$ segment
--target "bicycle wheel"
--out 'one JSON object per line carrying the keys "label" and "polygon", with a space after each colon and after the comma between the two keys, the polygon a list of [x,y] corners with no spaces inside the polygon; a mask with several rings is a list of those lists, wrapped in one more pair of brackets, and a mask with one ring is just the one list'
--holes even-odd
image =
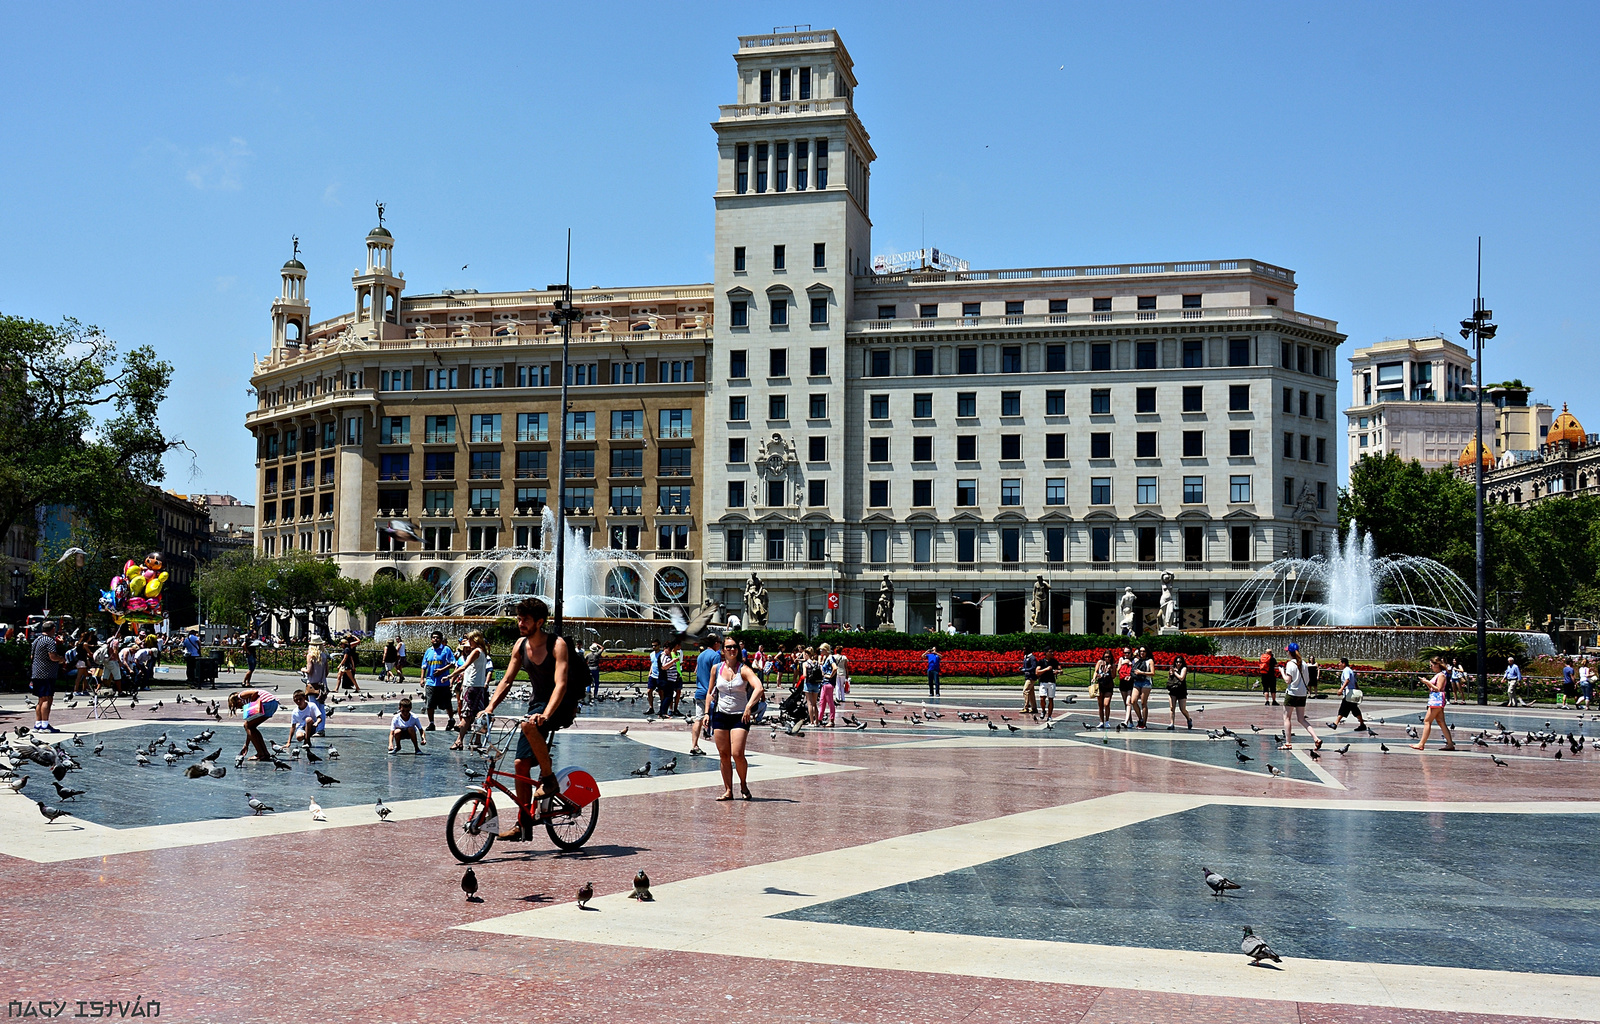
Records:
{"label": "bicycle wheel", "polygon": [[451,854],[462,863],[472,863],[482,859],[488,852],[497,836],[497,817],[492,799],[478,793],[466,793],[460,797],[450,811],[447,820],[447,844]]}
{"label": "bicycle wheel", "polygon": [[598,818],[598,798],[581,807],[568,804],[567,809],[571,813],[560,813],[544,822],[549,839],[559,848],[565,850],[575,850],[583,846],[593,834]]}

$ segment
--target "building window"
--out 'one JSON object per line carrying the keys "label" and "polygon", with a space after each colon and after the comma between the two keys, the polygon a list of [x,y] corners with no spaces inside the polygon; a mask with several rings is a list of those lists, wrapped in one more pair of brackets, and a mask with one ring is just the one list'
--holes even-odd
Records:
{"label": "building window", "polygon": [[743,530],[733,529],[726,532],[725,552],[727,560],[732,563],[742,563],[745,559],[745,538]]}
{"label": "building window", "polygon": [[1229,454],[1233,457],[1243,457],[1250,455],[1250,430],[1229,430]]}
{"label": "building window", "polygon": [[1194,385],[1182,387],[1182,412],[1203,412],[1203,387]]}
{"label": "building window", "polygon": [[1234,338],[1229,340],[1229,357],[1228,366],[1233,367],[1251,366],[1250,349],[1250,338]]}
{"label": "building window", "polygon": [[412,390],[413,370],[382,370],[380,374],[380,390],[387,391]]}
{"label": "building window", "polygon": [[957,435],[956,440],[956,461],[973,461],[977,459],[977,437],[973,435]]}
{"label": "building window", "polygon": [[1326,418],[1325,409],[1325,400],[1326,396],[1322,394],[1315,395],[1315,419],[1322,420]]}
{"label": "building window", "polygon": [[913,561],[917,563],[930,563],[932,559],[932,529],[914,529],[913,534]]}
{"label": "building window", "polygon": [[423,505],[426,512],[436,514],[453,512],[454,506],[455,491],[450,489],[425,489],[423,493]]}
{"label": "building window", "polygon": [[814,325],[824,325],[828,323],[828,301],[826,297],[814,296],[810,300],[810,323]]}
{"label": "building window", "polygon": [[828,188],[828,169],[829,139],[816,139],[815,146],[815,188],[820,189]]}
{"label": "building window", "polygon": [[472,414],[470,420],[470,443],[499,443],[501,439],[501,414]]}
{"label": "building window", "polygon": [[786,269],[786,245],[778,244],[773,246],[773,270],[782,270]]}
{"label": "building window", "polygon": [[455,389],[458,385],[458,378],[459,372],[458,368],[441,368],[435,369],[431,368],[425,371],[425,389]]}
{"label": "building window", "polygon": [[1090,390],[1090,409],[1091,415],[1109,415],[1111,411],[1111,389],[1099,388]]}
{"label": "building window", "polygon": [[1205,500],[1204,491],[1204,476],[1183,476],[1183,504],[1203,504]]}
{"label": "building window", "polygon": [[807,484],[808,505],[814,507],[827,505],[826,480],[809,480]]}
{"label": "building window", "polygon": [[869,532],[869,561],[875,564],[883,564],[889,562],[889,532],[885,529],[874,529]]}
{"label": "building window", "polygon": [[1013,563],[1020,562],[1021,532],[1020,528],[1002,528],[1001,533],[1001,561],[1005,563]]}
{"label": "building window", "polygon": [[1022,350],[1020,346],[1004,346],[1001,350],[1001,373],[1022,373]]}
{"label": "building window", "polygon": [[729,354],[729,379],[748,379],[748,350],[732,350]]}
{"label": "building window", "polygon": [[1045,459],[1066,459],[1066,435],[1062,433],[1045,434]]}
{"label": "building window", "polygon": [[1141,341],[1136,344],[1136,359],[1135,366],[1139,369],[1157,369],[1157,343],[1152,341]]}
{"label": "building window", "polygon": [[1107,343],[1095,343],[1090,345],[1090,369],[1096,371],[1112,369],[1111,345]]}
{"label": "building window", "polygon": [[826,560],[826,543],[827,533],[826,529],[810,529],[808,533],[808,560],[812,562],[820,562]]}
{"label": "building window", "polygon": [[379,419],[380,431],[380,445],[410,444],[409,430],[410,416],[387,416]]}
{"label": "building window", "polygon": [[781,562],[785,560],[785,535],[783,529],[767,529],[766,534],[766,560],[773,562]]}
{"label": "building window", "polygon": [[1005,506],[1018,506],[1022,504],[1022,480],[1014,478],[1001,480],[1001,498],[1000,505]]}
{"label": "building window", "polygon": [[1020,393],[1019,391],[1007,391],[1001,393],[1001,416],[1012,417],[1022,415]]}
{"label": "building window", "polygon": [[912,458],[913,462],[931,462],[934,457],[934,439],[930,436],[915,436],[913,440],[913,451]]}
{"label": "building window", "polygon": [[1111,434],[1107,432],[1096,432],[1090,434],[1090,459],[1111,459]]}
{"label": "building window", "polygon": [[1248,411],[1250,407],[1250,385],[1229,385],[1229,411]]}
{"label": "building window", "polygon": [[1184,368],[1198,368],[1203,367],[1203,341],[1199,339],[1185,339],[1182,343],[1182,364]]}
{"label": "building window", "polygon": [[1136,458],[1147,459],[1152,459],[1157,457],[1156,433],[1147,431],[1136,432]]}
{"label": "building window", "polygon": [[746,248],[743,246],[735,246],[733,249],[733,270],[736,272],[746,272]]}
{"label": "building window", "polygon": [[518,366],[518,387],[545,387],[550,385],[550,366],[546,364],[532,366]]}
{"label": "building window", "polygon": [[[469,493],[469,506],[473,509],[498,509],[500,505],[500,488],[470,488]],[[589,492],[592,496],[592,488]]]}
{"label": "building window", "polygon": [[808,437],[808,461],[814,463],[826,462],[826,435]]}
{"label": "building window", "polygon": [[934,371],[934,350],[930,348],[913,350],[913,375],[932,375]]}
{"label": "building window", "polygon": [[1292,506],[1295,502],[1294,483],[1294,478],[1286,476],[1283,480],[1283,504]]}
{"label": "building window", "polygon": [[981,302],[964,302],[962,305],[962,313],[963,317],[977,317],[981,315]]}
{"label": "building window", "polygon": [[730,396],[728,419],[735,421],[743,421],[747,419],[747,409],[746,396]]}
{"label": "building window", "polygon": [[1204,528],[1197,526],[1187,526],[1183,528],[1184,560],[1189,563],[1198,563],[1203,561],[1204,549]]}
{"label": "building window", "polygon": [[878,508],[885,508],[889,506],[889,480],[874,480],[869,482],[869,507]]}
{"label": "building window", "polygon": [[[383,481],[401,481],[409,479],[409,454],[380,454],[379,479]],[[269,486],[267,493],[271,493],[271,485],[275,476],[275,471],[268,471],[267,478]],[[285,490],[293,489],[286,486]]]}
{"label": "building window", "polygon": [[425,424],[425,431],[424,442],[428,444],[453,444],[455,440],[455,431],[456,417],[452,415],[432,415],[424,418]]}
{"label": "building window", "polygon": [[1024,312],[1024,302],[1017,300],[1007,300],[1005,303],[1005,314],[1008,316],[1021,316]]}
{"label": "building window", "polygon": [[913,507],[932,507],[934,503],[933,498],[933,480],[914,480],[912,484],[913,490],[912,503]]}
{"label": "building window", "polygon": [[964,375],[978,374],[978,349],[974,347],[962,347],[957,350],[957,371]]}
{"label": "building window", "polygon": [[975,392],[957,392],[957,418],[971,418],[977,416]]}
{"label": "building window", "polygon": [[931,393],[916,393],[913,397],[914,409],[913,414],[914,418],[931,418],[933,414],[933,397]]}
{"label": "building window", "polygon": [[[775,167],[775,191],[780,192],[786,191],[788,187],[788,162],[789,148],[787,142],[780,141],[776,144],[774,153]],[[789,73],[786,69],[783,73],[784,81],[784,94],[788,92],[788,77]],[[784,99],[789,98],[785,94]]]}
{"label": "building window", "polygon": [[1282,389],[1282,410],[1285,415],[1292,415],[1294,411],[1293,396],[1293,389],[1286,387]]}
{"label": "building window", "polygon": [[1238,563],[1245,563],[1251,560],[1251,527],[1239,526],[1230,528],[1230,551],[1231,561]]}
{"label": "building window", "polygon": [[885,436],[869,437],[869,462],[881,463],[889,461],[889,438]]}
{"label": "building window", "polygon": [[1311,461],[1311,438],[1306,435],[1301,435],[1300,440],[1300,459],[1303,461]]}
{"label": "building window", "polygon": [[825,419],[827,415],[827,395],[824,393],[810,394],[808,402],[809,406],[808,417],[815,420]]}
{"label": "building window", "polygon": [[1157,532],[1156,527],[1138,527],[1136,534],[1138,560],[1142,562],[1156,562]]}
{"label": "building window", "polygon": [[787,326],[787,321],[788,300],[786,294],[769,295],[769,322],[771,326]]}
{"label": "building window", "polygon": [[1066,345],[1046,345],[1046,364],[1045,368],[1047,372],[1065,372],[1067,367]]}
{"label": "building window", "polygon": [[1065,415],[1065,390],[1046,390],[1045,395],[1045,415]]}
{"label": "building window", "polygon": [[925,303],[919,305],[919,317],[923,319],[933,319],[939,316],[938,303]]}
{"label": "building window", "polygon": [[1155,504],[1159,503],[1157,478],[1148,476],[1136,477],[1136,504]]}
{"label": "building window", "polygon": [[1319,481],[1317,484],[1317,506],[1319,510],[1327,508],[1327,483]]}
{"label": "building window", "polygon": [[[543,450],[521,450],[516,453],[516,474],[518,479],[538,479],[547,477],[547,466],[548,452]],[[628,473],[625,468],[626,460],[630,454],[642,458],[642,449],[621,450],[615,449],[611,452],[612,464],[612,475],[641,475],[642,470]]]}
{"label": "building window", "polygon": [[[743,463],[747,462],[746,442],[745,438],[729,438],[729,444],[727,461],[731,463]],[[616,461],[615,457],[619,451],[613,449],[613,475],[615,475]]]}
{"label": "building window", "polygon": [[956,507],[975,507],[978,503],[978,484],[976,479],[958,479],[956,483]]}
{"label": "building window", "polygon": [[1204,455],[1203,445],[1204,431],[1183,431],[1182,436],[1182,457],[1187,458],[1198,458]]}
{"label": "building window", "polygon": [[1091,536],[1091,561],[1096,562],[1111,562],[1111,529],[1107,527],[1093,527],[1090,532]]}
{"label": "building window", "polygon": [[771,395],[769,399],[769,409],[768,420],[787,420],[787,408],[786,395]]}
{"label": "building window", "polygon": [[732,327],[748,327],[747,301],[742,300],[732,300],[730,304],[730,323]]}
{"label": "building window", "polygon": [[809,374],[814,377],[825,376],[827,372],[827,347],[811,347],[809,354]]}
{"label": "building window", "polygon": [[1046,560],[1053,563],[1065,562],[1065,529],[1060,527],[1050,527],[1045,530],[1045,548]]}
{"label": "building window", "polygon": [[1306,417],[1310,415],[1309,393],[1302,390],[1299,394],[1299,415]]}
{"label": "building window", "polygon": [[[808,163],[808,140],[801,139],[794,142],[795,163],[795,189],[803,192],[807,187]],[[809,69],[801,69],[802,77],[801,99],[809,99],[809,91],[807,87],[809,80]]]}
{"label": "building window", "polygon": [[977,561],[977,543],[976,530],[971,528],[963,528],[956,531],[957,547],[957,561],[963,563],[972,563]]}
{"label": "building window", "polygon": [[820,270],[826,268],[826,243],[822,242],[816,242],[813,246],[813,268]]}
{"label": "building window", "polygon": [[1136,413],[1156,413],[1156,389],[1152,387],[1141,387],[1136,389]]}
{"label": "building window", "polygon": [[1283,433],[1283,458],[1292,460],[1295,456],[1294,435],[1291,431]]}
{"label": "building window", "polygon": [[501,471],[501,451],[475,451],[470,454],[469,474],[471,479],[478,480],[495,480],[500,479]]}
{"label": "building window", "polygon": [[[765,143],[757,143],[756,148],[756,158],[755,193],[763,193],[767,191],[769,156],[769,146]],[[763,74],[770,74],[768,71]]]}
{"label": "building window", "polygon": [[1045,482],[1045,505],[1066,505],[1066,478],[1047,478]]}
{"label": "building window", "polygon": [[784,481],[778,480],[774,481],[767,481],[767,506],[772,507],[784,507],[787,503],[787,488]]}
{"label": "building window", "polygon": [[363,438],[363,431],[364,421],[362,417],[346,417],[346,428],[344,444],[349,445],[361,445]]}
{"label": "building window", "polygon": [[748,192],[749,162],[749,145],[741,144],[736,147],[736,192],[742,194]]}
{"label": "building window", "polygon": [[1250,476],[1235,475],[1230,477],[1230,493],[1229,497],[1230,503],[1240,504],[1251,502]]}
{"label": "building window", "polygon": [[1091,481],[1091,493],[1090,504],[1095,505],[1109,505],[1112,501],[1112,482],[1110,477],[1093,477]]}
{"label": "building window", "polygon": [[472,387],[479,388],[504,387],[504,366],[494,367],[473,367],[471,373]]}
{"label": "building window", "polygon": [[884,349],[870,351],[870,368],[869,375],[873,377],[886,377],[891,375],[891,351]]}
{"label": "building window", "polygon": [[883,420],[889,418],[889,396],[885,394],[874,394],[869,397],[869,418],[876,420]]}
{"label": "building window", "polygon": [[581,412],[568,412],[566,419],[566,440],[593,440],[595,435],[595,414],[592,410]]}

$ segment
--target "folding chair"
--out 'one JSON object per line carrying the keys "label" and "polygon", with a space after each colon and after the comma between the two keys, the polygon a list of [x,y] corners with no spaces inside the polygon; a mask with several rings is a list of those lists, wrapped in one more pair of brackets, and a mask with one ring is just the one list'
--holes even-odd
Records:
{"label": "folding chair", "polygon": [[113,687],[99,686],[93,693],[93,703],[86,717],[90,719],[99,719],[103,720],[110,717],[121,719],[120,711],[115,706],[116,691]]}

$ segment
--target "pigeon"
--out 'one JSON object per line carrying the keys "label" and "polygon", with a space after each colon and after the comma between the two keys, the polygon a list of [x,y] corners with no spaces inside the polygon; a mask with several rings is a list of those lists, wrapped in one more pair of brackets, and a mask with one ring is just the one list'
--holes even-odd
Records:
{"label": "pigeon", "polygon": [[187,767],[185,772],[186,778],[195,779],[208,777],[208,770],[203,764],[195,763]]}
{"label": "pigeon", "polygon": [[166,753],[162,755],[168,767],[175,764],[179,758],[178,755],[171,753]]}
{"label": "pigeon", "polygon": [[467,901],[475,901],[476,894],[478,889],[478,882],[473,868],[469,866],[466,870],[461,880],[460,885],[462,890],[466,895]]}
{"label": "pigeon", "polygon": [[1491,752],[1489,755],[1490,759],[1497,765],[1501,767],[1507,766],[1508,762],[1499,758]]}
{"label": "pigeon", "polygon": [[1222,875],[1213,871],[1207,867],[1202,866],[1204,881],[1216,896],[1223,896],[1226,890],[1242,888],[1237,884]]}
{"label": "pigeon", "polygon": [[1319,752],[1314,749],[1309,751],[1310,756],[1313,761],[1320,761],[1321,756]]}
{"label": "pigeon", "polygon": [[330,745],[326,756],[328,760],[338,760],[340,755],[336,747]]}
{"label": "pigeon", "polygon": [[1235,756],[1240,763],[1245,763],[1255,760],[1248,755],[1244,754],[1242,750],[1235,750]]}
{"label": "pigeon", "polygon": [[619,736],[626,736],[629,730],[629,726],[624,726],[618,733]]}
{"label": "pigeon", "polygon": [[633,882],[634,888],[629,898],[644,902],[650,902],[654,900],[649,888],[649,879],[645,871],[641,869],[634,878]]}
{"label": "pigeon", "polygon": [[143,766],[147,765],[151,762],[142,750],[136,753],[136,761],[138,765]]}
{"label": "pigeon", "polygon": [[235,765],[236,768],[241,768],[246,758],[246,754],[242,753],[236,758]]}
{"label": "pigeon", "polygon": [[1350,744],[1346,743],[1342,748],[1338,748],[1336,752],[1342,756],[1346,755],[1350,748]]}
{"label": "pigeon", "polygon": [[1243,926],[1243,938],[1241,944],[1242,951],[1251,958],[1253,964],[1258,964],[1264,959],[1269,959],[1276,963],[1281,963],[1281,957],[1262,939],[1254,934],[1250,926]]}
{"label": "pigeon", "polygon": [[104,748],[104,740],[97,741],[92,753],[96,756],[101,756]]}
{"label": "pigeon", "polygon": [[267,811],[275,811],[275,808],[265,804],[246,790],[247,803],[254,815],[259,815]]}
{"label": "pigeon", "polygon": [[1380,750],[1384,753],[1390,752],[1389,748],[1384,743],[1380,742]]}
{"label": "pigeon", "polygon": [[41,801],[35,801],[41,813],[48,821],[52,823],[60,817],[65,816],[70,816],[70,813],[45,804]]}
{"label": "pigeon", "polygon": [[324,787],[334,784],[339,784],[340,780],[327,775],[319,770],[314,770],[314,774],[319,784]]}
{"label": "pigeon", "polygon": [[997,726],[992,722],[987,722],[986,724],[989,731],[998,732],[999,730]]}
{"label": "pigeon", "polygon": [[217,750],[200,758],[200,762],[216,762],[219,758],[222,752],[222,748],[219,747]]}
{"label": "pigeon", "polygon": [[314,751],[308,744],[302,749],[309,763],[318,763],[323,760]]}
{"label": "pigeon", "polygon": [[67,764],[59,764],[53,768],[51,774],[58,783],[65,778],[69,770]]}
{"label": "pigeon", "polygon": [[1270,763],[1266,766],[1269,773],[1275,777],[1284,777],[1285,773]]}
{"label": "pigeon", "polygon": [[3,784],[13,792],[18,794],[23,789],[29,780],[29,776],[24,775],[13,778],[4,780]]}
{"label": "pigeon", "polygon": [[212,778],[221,778],[225,777],[227,771],[226,767],[213,763],[207,770],[207,774]]}
{"label": "pigeon", "polygon": [[591,881],[586,883],[577,891],[577,904],[580,909],[586,908],[587,902],[591,900],[594,895],[593,883]]}
{"label": "pigeon", "polygon": [[676,766],[676,758],[675,756],[658,767],[657,771],[663,773],[674,773]]}
{"label": "pigeon", "polygon": [[381,820],[386,821],[387,817],[392,813],[391,809],[379,798],[375,803],[375,812]]}
{"label": "pigeon", "polygon": [[[85,745],[81,735],[75,733],[72,737],[72,741],[74,745],[79,746]],[[76,705],[68,705],[72,707]]]}
{"label": "pigeon", "polygon": [[293,769],[290,764],[278,758],[273,758],[274,771],[292,771]]}
{"label": "pigeon", "polygon": [[1010,732],[1014,734],[1021,730],[1008,722],[1007,724],[1007,728]]}
{"label": "pigeon", "polygon": [[639,768],[632,770],[630,774],[637,777],[648,777],[651,773],[652,767],[651,762],[647,761],[644,765]]}

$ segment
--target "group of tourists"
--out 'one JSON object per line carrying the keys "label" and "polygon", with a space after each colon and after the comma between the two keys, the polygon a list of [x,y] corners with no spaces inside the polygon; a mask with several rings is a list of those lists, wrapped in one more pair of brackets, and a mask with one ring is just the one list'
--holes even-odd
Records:
{"label": "group of tourists", "polygon": [[[1157,670],[1150,649],[1142,647],[1102,652],[1091,674],[1091,688],[1097,702],[1098,730],[1111,728],[1111,709],[1114,688],[1120,691],[1124,709],[1122,727],[1143,730],[1148,728],[1150,699]],[[1187,707],[1189,669],[1185,655],[1177,654],[1167,669],[1166,687],[1169,701],[1169,731],[1175,731],[1179,713],[1183,715],[1186,729],[1193,729],[1193,721]]]}

